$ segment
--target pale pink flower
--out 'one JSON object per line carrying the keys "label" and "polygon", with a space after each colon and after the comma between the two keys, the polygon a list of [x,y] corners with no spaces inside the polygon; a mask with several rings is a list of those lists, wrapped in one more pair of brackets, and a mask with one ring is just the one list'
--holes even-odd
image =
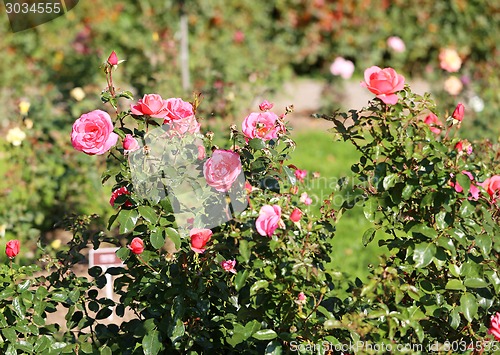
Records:
{"label": "pale pink flower", "polygon": [[186,102],[179,98],[170,98],[165,100],[166,106],[166,112],[167,112],[164,123],[167,123],[173,121],[180,121],[184,119],[190,118],[191,120],[194,115],[194,112],[192,104],[188,102]]}
{"label": "pale pink flower", "polygon": [[272,112],[266,111],[268,112],[253,113],[249,114],[244,120],[242,124],[242,129],[243,133],[247,139],[259,138],[264,140],[268,140],[277,138],[278,129],[276,126],[276,121],[278,120],[278,116]]}
{"label": "pale pink flower", "polygon": [[394,52],[401,53],[405,51],[406,49],[406,47],[404,42],[400,37],[394,36],[392,36],[387,39],[387,43],[388,47],[394,51]]}
{"label": "pale pink flower", "polygon": [[198,153],[197,158],[198,160],[202,160],[205,159],[206,155],[206,151],[204,146],[202,145],[198,145],[197,147]]}
{"label": "pale pink flower", "polygon": [[376,66],[373,66],[365,70],[364,75],[365,81],[360,85],[367,88],[386,104],[390,104],[392,105],[397,103],[398,99],[396,92],[403,90],[405,81],[405,78],[401,75],[396,73],[395,69],[387,68],[382,69]]}
{"label": "pale pink flower", "polygon": [[461,68],[462,62],[462,61],[456,50],[449,48],[442,48],[439,54],[440,67],[445,70],[449,72],[457,72]]}
{"label": "pale pink flower", "polygon": [[305,191],[301,195],[299,200],[306,205],[311,205],[312,201],[312,200]]}
{"label": "pale pink flower", "polygon": [[164,124],[168,122],[169,126],[170,124],[170,129],[169,133],[178,136],[182,136],[187,133],[194,134],[200,132],[200,124],[194,115],[192,115],[181,119],[169,121],[165,120]]}
{"label": "pale pink flower", "polygon": [[281,207],[277,205],[265,205],[260,208],[259,216],[256,221],[256,228],[259,234],[263,236],[271,237],[275,231],[281,223]]}
{"label": "pale pink flower", "polygon": [[445,80],[444,85],[444,90],[451,95],[455,96],[459,94],[462,90],[463,89],[463,85],[461,80],[455,76],[450,76],[449,78]]}
{"label": "pale pink flower", "polygon": [[495,202],[496,198],[500,197],[500,175],[495,175],[487,179],[481,184],[480,185],[485,189],[492,199]]}
{"label": "pale pink flower", "polygon": [[340,76],[344,79],[348,79],[351,78],[355,68],[353,62],[342,57],[337,57],[333,62],[330,67],[330,71],[332,75],[339,76]]}
{"label": "pale pink flower", "polygon": [[226,260],[221,262],[221,266],[223,270],[235,274],[237,273],[235,269],[236,264],[236,260]]}
{"label": "pale pink flower", "polygon": [[204,164],[203,171],[204,176],[208,185],[220,192],[226,192],[230,190],[232,185],[236,181],[242,170],[241,162],[238,153],[228,150],[216,150],[212,153],[212,157],[207,160]]}
{"label": "pale pink flower", "polygon": [[71,141],[73,146],[76,150],[81,151],[89,155],[98,155],[106,153],[107,151],[117,143],[118,135],[113,132],[114,127],[109,114],[100,110],[95,110],[83,115],[73,123],[73,126],[71,136]]}

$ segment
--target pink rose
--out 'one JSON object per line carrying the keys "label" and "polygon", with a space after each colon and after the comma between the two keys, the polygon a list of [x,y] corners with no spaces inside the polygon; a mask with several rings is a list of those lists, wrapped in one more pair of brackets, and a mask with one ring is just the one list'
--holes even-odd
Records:
{"label": "pink rose", "polygon": [[340,76],[344,79],[348,79],[351,78],[355,68],[353,62],[349,60],[347,60],[342,57],[337,57],[331,65],[330,68],[331,75]]}
{"label": "pink rose", "polygon": [[5,252],[7,256],[11,259],[18,255],[18,254],[20,250],[20,241],[18,240],[11,240],[7,242]]}
{"label": "pink rose", "polygon": [[127,134],[123,142],[123,146],[125,154],[138,150],[140,148],[139,144],[135,138],[130,134]]}
{"label": "pink rose", "polygon": [[428,124],[432,133],[433,132],[435,134],[439,134],[441,133],[441,129],[436,127],[442,126],[442,124],[439,120],[437,116],[433,113],[432,112],[424,118],[424,123]]}
{"label": "pink rose", "polygon": [[138,237],[135,237],[127,247],[135,254],[138,255],[138,254],[142,254],[144,250],[144,243],[142,239]]}
{"label": "pink rose", "polygon": [[71,136],[71,141],[73,146],[76,150],[81,151],[89,155],[100,155],[105,153],[117,143],[118,135],[113,132],[114,127],[109,114],[100,110],[95,110],[83,115],[73,123],[73,126]]}
{"label": "pink rose", "polygon": [[306,205],[310,205],[312,203],[312,199],[310,198],[306,192],[305,192],[303,193],[302,193],[299,200]]}
{"label": "pink rose", "polygon": [[166,119],[164,123],[169,123],[171,128],[170,133],[174,133],[178,136],[182,136],[187,133],[194,134],[200,132],[200,124],[194,115],[193,115],[177,120],[173,120],[168,122]]}
{"label": "pink rose", "polygon": [[[123,186],[113,191],[109,202],[112,207],[114,207],[115,201],[118,196],[125,195],[130,195],[130,193],[125,186]],[[131,202],[128,199],[124,204],[124,206],[129,207],[133,206]]]}
{"label": "pink rose", "polygon": [[208,185],[220,192],[226,192],[230,190],[233,183],[235,182],[242,171],[240,156],[235,152],[228,150],[216,150],[212,153],[212,157],[207,160],[204,164],[203,169],[204,176]]}
{"label": "pink rose", "polygon": [[365,70],[364,75],[365,82],[360,83],[362,86],[367,88],[386,104],[396,104],[399,98],[394,93],[403,90],[405,80],[403,76],[396,73],[395,69],[387,68],[382,69],[376,66],[373,66]]}
{"label": "pink rose", "polygon": [[461,58],[458,54],[454,49],[445,48],[440,51],[439,55],[440,67],[445,70],[449,72],[456,72],[461,68],[462,62]]}
{"label": "pink rose", "polygon": [[290,220],[293,222],[299,222],[302,216],[302,211],[300,209],[296,208],[292,211],[292,212],[290,216]]}
{"label": "pink rose", "polygon": [[300,292],[298,296],[298,300],[301,301],[305,301],[306,299],[306,297],[304,293],[302,292]]}
{"label": "pink rose", "polygon": [[493,201],[495,201],[500,195],[500,175],[495,175],[485,180],[481,185],[487,192],[489,194]]}
{"label": "pink rose", "polygon": [[[165,118],[165,123],[172,121],[176,121],[180,120],[194,116],[194,112],[192,104],[188,102],[186,102],[179,98],[170,98],[165,100],[166,104],[167,115]],[[192,117],[191,120],[192,122]],[[199,127],[198,130],[199,132]]]}
{"label": "pink rose", "polygon": [[452,114],[452,118],[460,122],[463,120],[464,114],[464,106],[462,103],[458,103],[453,113]]}
{"label": "pink rose", "polygon": [[107,60],[108,64],[112,65],[113,66],[118,64],[118,59],[116,54],[115,51],[112,51],[112,52],[109,56]]}
{"label": "pink rose", "polygon": [[268,111],[272,109],[274,105],[274,104],[269,102],[266,100],[265,100],[259,105],[259,109],[262,111]]}
{"label": "pink rose", "polygon": [[488,333],[493,335],[497,341],[500,341],[500,313],[497,312],[494,316],[491,317],[491,321],[489,331],[488,329]]}
{"label": "pink rose", "polygon": [[163,100],[161,96],[157,94],[147,94],[141,99],[139,99],[137,103],[131,105],[131,110],[132,114],[140,116],[145,115],[155,118],[166,118],[169,113],[167,109],[167,104],[166,100]]}
{"label": "pink rose", "polygon": [[242,130],[247,139],[260,138],[264,140],[268,140],[277,138],[277,132],[276,121],[278,120],[278,116],[271,112],[262,112],[260,113],[252,113],[245,118],[242,124]]}
{"label": "pink rose", "polygon": [[194,228],[190,230],[191,249],[197,253],[204,253],[206,244],[210,239],[213,233],[210,229],[200,229]]}
{"label": "pink rose", "polygon": [[394,51],[394,52],[401,53],[405,51],[406,49],[406,47],[404,42],[400,37],[394,36],[392,36],[387,39],[387,43],[388,47]]}
{"label": "pink rose", "polygon": [[260,208],[259,216],[256,221],[256,228],[259,234],[263,236],[271,237],[274,233],[274,232],[278,227],[280,223],[281,217],[281,210],[280,206],[276,205],[270,206],[272,205],[265,205]]}
{"label": "pink rose", "polygon": [[205,147],[202,145],[198,145],[197,147],[198,153],[197,158],[198,160],[202,160],[205,159],[206,155]]}
{"label": "pink rose", "polygon": [[303,182],[304,180],[307,176],[307,170],[296,169],[295,172],[295,176],[299,181]]}
{"label": "pink rose", "polygon": [[237,260],[227,260],[221,262],[221,266],[223,270],[235,274],[237,273],[235,269],[236,261]]}

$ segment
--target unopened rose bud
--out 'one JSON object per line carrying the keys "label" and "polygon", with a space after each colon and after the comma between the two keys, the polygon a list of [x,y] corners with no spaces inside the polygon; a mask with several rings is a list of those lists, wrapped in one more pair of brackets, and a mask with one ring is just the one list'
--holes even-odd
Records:
{"label": "unopened rose bud", "polygon": [[108,64],[113,66],[118,65],[118,59],[116,54],[115,51],[112,51],[112,52],[108,58],[107,60]]}
{"label": "unopened rose bud", "polygon": [[452,118],[460,122],[463,120],[464,114],[464,106],[462,103],[458,103],[452,115]]}
{"label": "unopened rose bud", "polygon": [[139,144],[135,138],[133,138],[133,136],[129,134],[127,134],[123,142],[123,146],[125,153],[133,152],[134,151],[139,149],[140,148]]}
{"label": "unopened rose bud", "polygon": [[290,220],[293,222],[299,222],[302,216],[302,211],[300,209],[296,208],[292,211],[292,212],[290,216]]}

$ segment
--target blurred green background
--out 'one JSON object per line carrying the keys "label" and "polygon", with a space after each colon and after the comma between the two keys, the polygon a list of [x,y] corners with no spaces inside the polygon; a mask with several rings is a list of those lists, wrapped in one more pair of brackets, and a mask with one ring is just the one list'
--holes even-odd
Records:
{"label": "blurred green background", "polygon": [[[329,1],[325,0],[227,1],[218,0],[196,1],[143,0],[139,1],[84,0],[64,16],[32,29],[12,34],[6,14],[0,17],[0,46],[3,62],[0,68],[0,194],[0,236],[5,240],[16,238],[32,245],[33,257],[43,252],[35,246],[40,235],[47,251],[57,250],[59,236],[51,232],[64,216],[75,213],[98,213],[104,219],[112,213],[108,201],[111,186],[101,187],[99,176],[106,164],[103,158],[85,156],[72,150],[69,138],[72,123],[83,113],[104,106],[98,98],[106,82],[99,68],[113,49],[126,61],[114,75],[115,84],[121,89],[132,91],[136,99],[147,93],[158,93],[165,97],[180,97],[190,101],[194,92],[201,92],[203,99],[199,113],[204,128],[215,129],[239,122],[251,111],[256,111],[256,100],[279,95],[284,84],[302,78],[314,80],[323,89],[317,111],[327,113],[339,108],[350,109],[343,98],[353,95],[349,90],[353,83],[358,85],[366,68],[373,65],[393,67],[406,77],[425,81],[437,99],[443,121],[459,101],[464,102],[467,111],[463,126],[464,139],[485,137],[496,141],[500,135],[497,114],[500,108],[498,46],[500,9],[497,1],[467,0],[423,1],[385,0]],[[294,134],[298,147],[293,157],[293,163],[303,169],[320,172],[323,179],[334,179],[350,173],[350,165],[357,157],[351,147],[333,141],[328,133],[307,120],[301,121],[304,126]],[[361,236],[366,226],[363,214],[355,209],[340,219],[337,232],[333,240],[337,265],[363,273],[368,263],[376,261],[375,246],[361,247]],[[188,25],[189,57],[186,67],[190,74],[189,88],[185,90],[181,75],[181,15]],[[439,67],[439,53],[444,48],[453,48],[459,55],[463,62],[458,72],[450,74]],[[334,59],[340,56],[352,61],[355,66],[354,76],[348,81],[332,75],[329,69]],[[388,47],[387,38],[398,35],[406,46],[404,52],[395,52]],[[443,86],[450,77],[455,77],[461,84],[460,91],[451,94]],[[13,128],[18,128],[27,136],[23,139],[13,140]],[[330,194],[321,186],[311,186],[318,197]],[[5,14],[2,3],[0,13]]]}

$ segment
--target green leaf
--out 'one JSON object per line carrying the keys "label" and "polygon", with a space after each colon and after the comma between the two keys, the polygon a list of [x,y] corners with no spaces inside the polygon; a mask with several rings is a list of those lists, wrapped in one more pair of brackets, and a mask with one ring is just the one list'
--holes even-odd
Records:
{"label": "green leaf", "polygon": [[475,241],[477,246],[480,248],[482,253],[485,258],[488,258],[489,255],[492,247],[492,237],[487,235],[478,235],[480,236],[476,236]]}
{"label": "green leaf", "polygon": [[413,259],[415,262],[415,268],[421,268],[429,265],[436,253],[436,245],[431,243],[421,243],[416,246],[413,253]]}
{"label": "green leaf", "polygon": [[[470,188],[471,182],[470,178],[467,175],[463,174],[458,174],[456,178],[456,180],[460,185],[463,189],[463,192],[466,196],[468,193]],[[464,201],[467,202],[469,201]]]}
{"label": "green leaf", "polygon": [[25,281],[18,284],[17,291],[19,293],[21,293],[29,288],[31,284],[31,282],[28,278],[28,280],[25,280]]}
{"label": "green leaf", "polygon": [[481,288],[488,287],[489,285],[489,283],[483,279],[478,277],[474,277],[476,278],[469,278],[465,279],[464,284],[466,287],[471,288]]}
{"label": "green leaf", "polygon": [[248,278],[249,274],[248,270],[246,270],[242,272],[238,272],[235,278],[235,287],[236,291],[238,291],[243,287],[245,283],[247,278]]}
{"label": "green leaf", "polygon": [[255,338],[259,340],[271,340],[276,338],[277,337],[277,333],[273,330],[269,329],[264,329],[258,331],[252,335]]}
{"label": "green leaf", "polygon": [[257,282],[253,283],[253,284],[250,289],[250,294],[252,297],[256,293],[261,289],[265,289],[268,287],[269,283],[267,280],[258,280]]}
{"label": "green leaf", "polygon": [[119,213],[117,220],[120,224],[120,228],[119,231],[122,235],[123,234],[127,233],[133,230],[137,221],[139,217],[138,211],[134,209],[130,210],[122,209]]}
{"label": "green leaf", "polygon": [[378,201],[376,198],[370,198],[365,202],[363,210],[365,217],[368,221],[373,223],[375,220],[375,213],[377,210],[379,206]]}
{"label": "green leaf", "polygon": [[181,239],[179,234],[176,229],[175,229],[171,227],[167,227],[165,230],[167,236],[174,244],[176,249],[180,249],[181,245]]}
{"label": "green leaf", "polygon": [[451,252],[452,256],[455,256],[456,254],[456,249],[453,243],[453,240],[445,236],[442,236],[438,238],[437,241],[438,246],[442,247],[442,248]]}
{"label": "green leaf", "polygon": [[265,351],[265,355],[281,355],[283,352],[282,347],[279,341],[271,341],[266,347]]}
{"label": "green leaf", "polygon": [[23,303],[19,296],[13,299],[12,304],[13,307],[15,312],[20,319],[24,319],[25,317],[25,308]]}
{"label": "green leaf", "polygon": [[414,226],[410,229],[411,234],[412,233],[419,233],[429,238],[435,239],[438,235],[437,231],[430,227],[424,224],[418,224]]}
{"label": "green leaf", "polygon": [[156,223],[158,217],[155,211],[152,207],[148,206],[139,206],[138,209],[140,215],[147,221],[151,223]]}
{"label": "green leaf", "polygon": [[102,355],[112,355],[112,351],[111,348],[110,348],[106,345],[105,345],[100,348],[99,349],[99,354]]}
{"label": "green leaf", "polygon": [[409,184],[405,185],[402,191],[402,195],[401,195],[404,200],[406,200],[410,199],[412,195],[417,188],[417,186],[407,183]]}
{"label": "green leaf", "polygon": [[450,326],[454,329],[456,329],[458,328],[460,324],[460,320],[459,307],[455,307],[450,313],[449,322]]}
{"label": "green leaf", "polygon": [[465,200],[466,201],[463,201],[461,206],[460,207],[459,211],[459,215],[464,218],[469,217],[474,213],[475,209],[475,208],[469,201]]}
{"label": "green leaf", "polygon": [[444,211],[440,211],[435,217],[436,224],[439,229],[442,230],[446,229],[448,226],[448,224],[446,220],[447,213]]}
{"label": "green leaf", "polygon": [[397,181],[398,175],[396,174],[390,174],[386,176],[385,176],[383,180],[383,186],[385,190],[387,190],[395,185],[396,181]]}
{"label": "green leaf", "polygon": [[465,291],[465,287],[460,279],[452,279],[448,281],[445,287],[445,289],[450,290],[460,290]]}
{"label": "green leaf", "polygon": [[376,231],[376,229],[374,228],[369,228],[369,229],[365,231],[362,238],[362,242],[365,247],[372,241],[375,235]]}
{"label": "green leaf", "polygon": [[125,260],[129,255],[130,254],[130,250],[126,247],[122,247],[118,249],[116,253],[117,257],[121,259],[121,260]]}
{"label": "green leaf", "polygon": [[256,150],[260,150],[264,148],[266,148],[266,144],[262,139],[258,138],[253,138],[248,143],[250,147]]}
{"label": "green leaf", "polygon": [[159,332],[157,330],[153,330],[153,331],[148,332],[148,334],[143,338],[142,345],[144,351],[144,355],[154,355],[158,354],[161,349],[162,345],[161,346],[160,336]]}
{"label": "green leaf", "polygon": [[463,247],[467,247],[468,245],[466,235],[463,230],[457,229],[453,229],[449,231],[450,236],[451,236],[459,242],[459,244],[463,246]]}
{"label": "green leaf", "polygon": [[296,178],[294,173],[289,167],[285,166],[283,166],[283,169],[288,179],[292,185],[295,185],[296,183]]}
{"label": "green leaf", "polygon": [[472,322],[477,313],[478,309],[478,304],[474,295],[466,292],[461,296],[460,301],[460,306],[465,318],[467,319],[469,323]]}
{"label": "green leaf", "polygon": [[239,252],[244,261],[248,263],[248,262],[250,259],[250,254],[251,256],[249,244],[247,240],[243,239],[239,241]]}
{"label": "green leaf", "polygon": [[12,343],[16,343],[17,339],[17,335],[15,330],[11,327],[9,327],[1,330],[3,337],[7,339],[8,341]]}
{"label": "green leaf", "polygon": [[164,246],[165,242],[165,236],[164,238],[163,233],[160,229],[159,231],[153,231],[150,236],[150,241],[153,247],[153,248],[158,249],[162,248]]}

